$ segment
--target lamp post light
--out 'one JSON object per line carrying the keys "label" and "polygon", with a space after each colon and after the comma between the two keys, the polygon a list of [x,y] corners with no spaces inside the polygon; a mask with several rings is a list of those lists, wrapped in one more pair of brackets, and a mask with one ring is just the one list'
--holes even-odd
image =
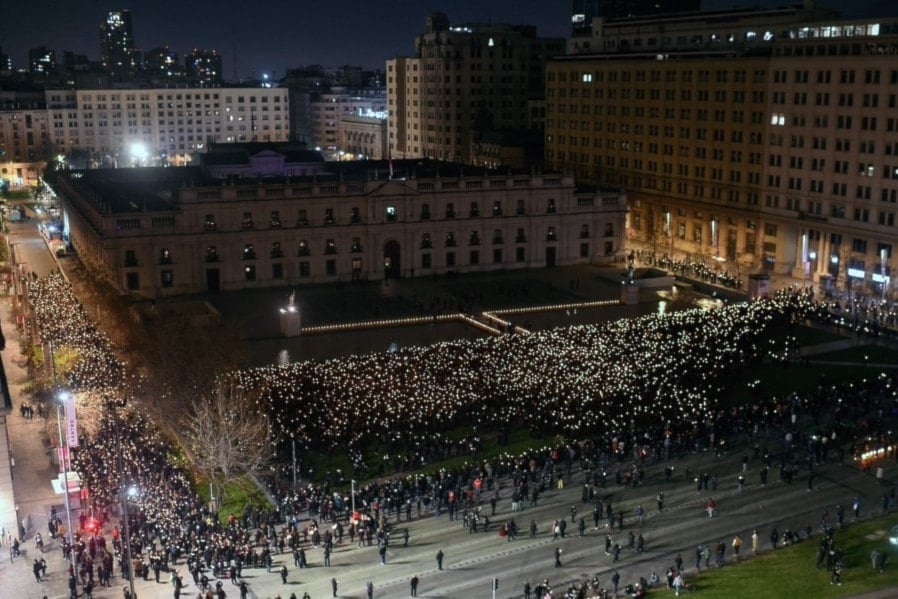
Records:
{"label": "lamp post light", "polygon": [[[73,544],[73,530],[69,494],[68,460],[70,448],[67,438],[63,434],[63,409],[68,405],[70,410],[74,410],[71,393],[62,392],[57,395],[57,401],[56,405],[59,442],[60,459],[63,470],[63,495],[68,529],[67,540],[69,544],[69,559],[73,572],[75,571]],[[74,418],[74,413],[69,417]]]}

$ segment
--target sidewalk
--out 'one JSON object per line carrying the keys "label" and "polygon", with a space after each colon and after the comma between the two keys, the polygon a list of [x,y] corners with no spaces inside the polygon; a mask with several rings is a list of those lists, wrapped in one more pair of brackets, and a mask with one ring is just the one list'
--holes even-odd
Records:
{"label": "sidewalk", "polygon": [[[13,505],[12,513],[0,512],[0,521],[7,531],[13,521],[27,526],[24,539],[20,537],[22,556],[11,563],[7,539],[3,538],[3,547],[0,553],[0,573],[4,580],[4,595],[22,597],[67,596],[65,565],[61,551],[54,551],[58,544],[50,539],[47,526],[51,507],[55,506],[59,514],[65,514],[63,498],[54,493],[51,482],[58,474],[57,467],[51,462],[51,450],[47,442],[48,427],[53,423],[36,415],[30,419],[25,419],[20,410],[23,399],[23,389],[28,381],[28,373],[21,355],[21,338],[15,323],[11,297],[0,298],[0,315],[6,340],[6,347],[0,354],[7,377],[13,409],[5,417],[5,426],[0,431],[0,436],[5,432],[11,457],[11,486],[3,484],[3,473],[0,469],[0,506]],[[46,552],[43,556],[48,562],[48,582],[37,583],[31,571],[32,560],[38,555],[33,539],[38,531],[44,539]],[[17,538],[22,532],[14,525],[12,535]]]}

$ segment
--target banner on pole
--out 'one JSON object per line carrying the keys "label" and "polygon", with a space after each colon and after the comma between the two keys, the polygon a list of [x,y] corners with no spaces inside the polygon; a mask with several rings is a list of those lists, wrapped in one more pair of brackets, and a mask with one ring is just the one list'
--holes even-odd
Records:
{"label": "banner on pole", "polygon": [[68,447],[78,447],[78,436],[75,397],[71,394],[67,394],[64,405],[65,415],[65,434]]}

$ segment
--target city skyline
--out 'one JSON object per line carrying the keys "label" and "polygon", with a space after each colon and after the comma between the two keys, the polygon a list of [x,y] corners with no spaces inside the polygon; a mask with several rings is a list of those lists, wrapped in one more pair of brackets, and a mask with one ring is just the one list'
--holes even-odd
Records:
{"label": "city skyline", "polygon": [[[449,6],[430,5],[412,0],[394,0],[386,6],[357,0],[344,1],[339,12],[304,15],[301,3],[262,2],[255,6],[253,16],[240,12],[242,6],[204,0],[178,4],[170,0],[120,2],[77,0],[59,5],[40,0],[23,5],[7,15],[0,25],[0,49],[11,57],[15,69],[26,67],[29,49],[44,46],[56,51],[58,62],[66,49],[94,61],[99,59],[99,25],[111,10],[131,10],[136,46],[143,51],[166,46],[178,53],[181,60],[191,49],[216,50],[223,58],[225,80],[260,78],[266,74],[275,79],[283,76],[287,69],[313,64],[336,66],[347,64],[382,69],[387,58],[414,55],[414,38],[422,32],[426,16],[433,11],[446,11],[451,23],[488,22],[535,25],[540,37],[568,37],[570,33],[571,2],[564,0],[546,2],[542,0],[458,0]],[[849,8],[850,14],[879,14],[888,8],[888,0],[858,0]],[[760,4],[746,1],[706,0],[703,4],[704,9],[717,9]],[[193,26],[172,27],[172,14]],[[765,1],[761,6],[777,6],[788,2]],[[822,0],[821,5],[836,6],[837,0]],[[337,40],[353,40],[353,44],[341,43]]]}

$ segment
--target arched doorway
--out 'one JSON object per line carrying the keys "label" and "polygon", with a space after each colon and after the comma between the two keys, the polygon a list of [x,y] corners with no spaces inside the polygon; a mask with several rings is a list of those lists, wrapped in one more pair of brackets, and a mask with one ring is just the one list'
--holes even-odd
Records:
{"label": "arched doorway", "polygon": [[400,248],[399,243],[393,239],[385,243],[383,251],[384,259],[384,275],[385,279],[396,278],[401,278]]}

